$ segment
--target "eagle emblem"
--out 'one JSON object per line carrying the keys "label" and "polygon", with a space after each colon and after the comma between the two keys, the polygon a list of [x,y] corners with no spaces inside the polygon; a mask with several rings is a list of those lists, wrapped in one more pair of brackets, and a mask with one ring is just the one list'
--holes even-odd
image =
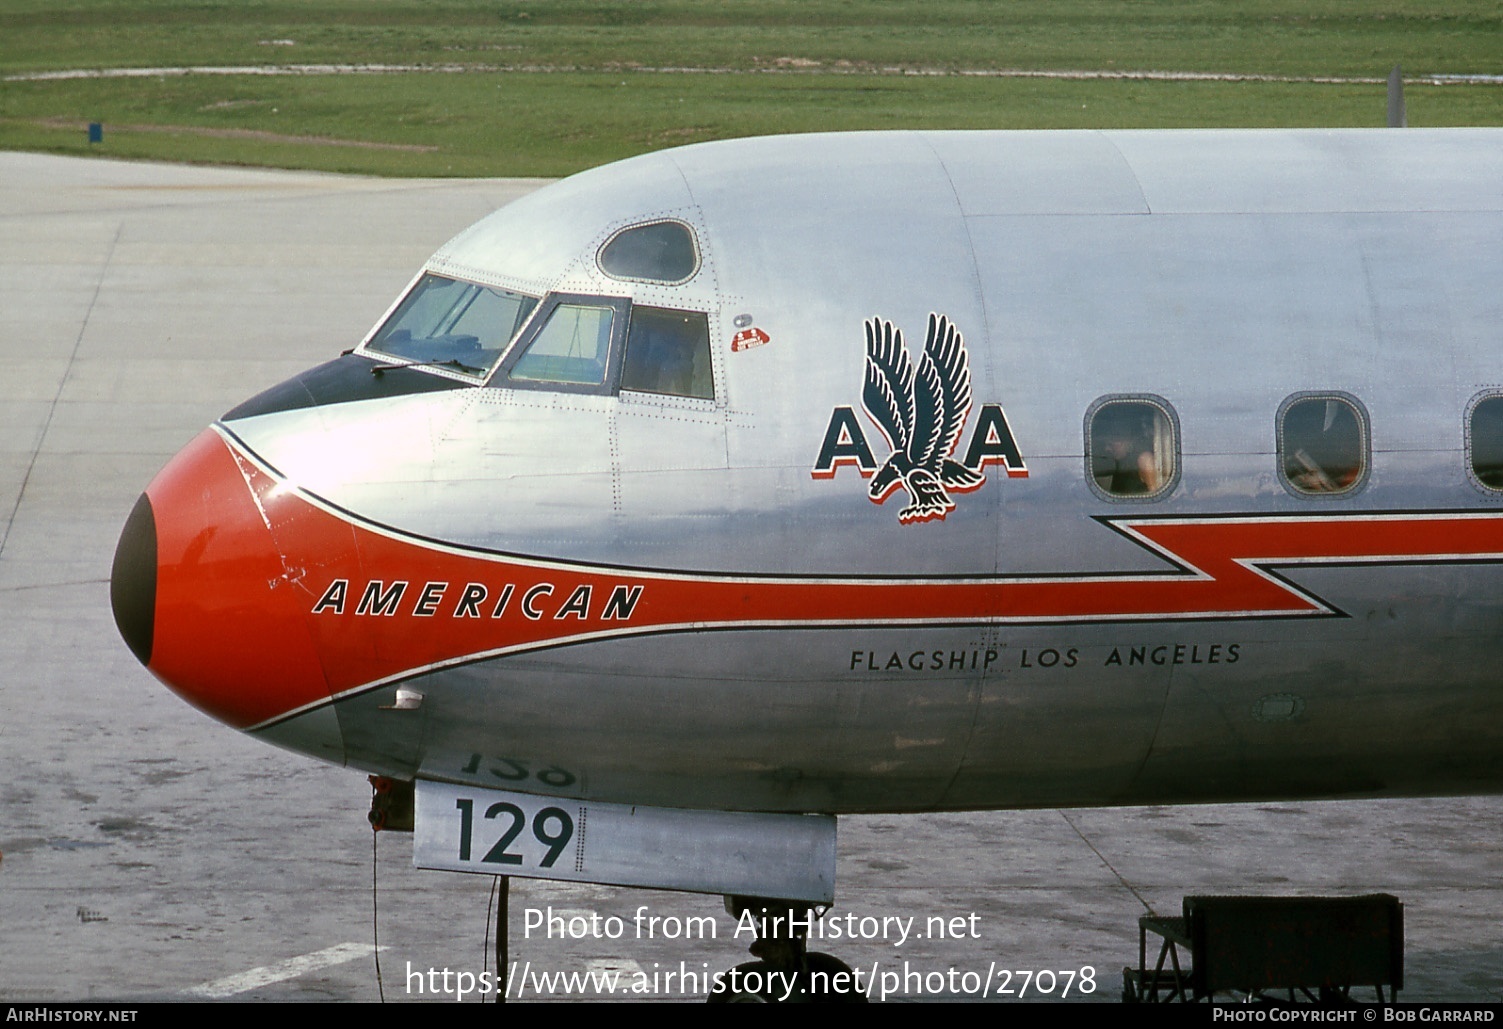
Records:
{"label": "eagle emblem", "polygon": [[908,492],[909,502],[897,515],[903,525],[943,518],[956,506],[950,494],[973,491],[986,481],[983,474],[951,459],[972,403],[969,362],[962,335],[946,316],[930,313],[923,351],[915,367],[905,346],[901,330],[885,319],[873,318],[865,322],[866,352],[863,408],[883,433],[893,450],[869,483],[869,497],[881,504],[900,486]]}

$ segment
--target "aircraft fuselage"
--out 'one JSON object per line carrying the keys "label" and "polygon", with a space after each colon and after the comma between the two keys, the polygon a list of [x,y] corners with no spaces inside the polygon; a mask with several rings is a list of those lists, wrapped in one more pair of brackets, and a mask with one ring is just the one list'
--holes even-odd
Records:
{"label": "aircraft fuselage", "polygon": [[579,175],[508,206],[443,247],[358,349],[227,412],[151,483],[122,540],[113,587],[121,630],[154,674],[220,719],[280,744],[376,773],[667,807],[835,813],[1486,792],[1503,789],[1503,466],[1503,347],[1503,132],[1316,132],[881,133],[749,140],[669,150]]}

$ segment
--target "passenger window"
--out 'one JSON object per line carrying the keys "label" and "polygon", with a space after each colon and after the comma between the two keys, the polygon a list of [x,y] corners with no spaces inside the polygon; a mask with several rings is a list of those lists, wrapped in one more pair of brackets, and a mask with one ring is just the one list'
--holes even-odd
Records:
{"label": "passenger window", "polygon": [[608,361],[615,310],[611,307],[576,304],[558,304],[550,314],[547,321],[510,370],[512,379],[598,386],[604,382]]}
{"label": "passenger window", "polygon": [[621,382],[621,389],[676,396],[710,399],[714,396],[707,314],[635,305],[632,309]]}
{"label": "passenger window", "polygon": [[1290,398],[1279,415],[1278,434],[1281,472],[1288,487],[1296,493],[1308,495],[1330,495],[1348,492],[1357,487],[1365,476],[1367,461],[1367,440],[1366,417],[1354,401],[1343,396],[1320,395]]}
{"label": "passenger window", "polygon": [[1100,400],[1087,415],[1087,446],[1093,483],[1101,493],[1111,497],[1153,498],[1167,492],[1175,481],[1178,448],[1175,422],[1166,404],[1146,399]]}
{"label": "passenger window", "polygon": [[612,278],[669,283],[682,283],[693,277],[699,266],[699,257],[693,231],[683,222],[665,220],[622,229],[603,245],[597,258],[600,268]]}
{"label": "passenger window", "polygon": [[1474,402],[1470,413],[1468,429],[1470,458],[1472,471],[1478,482],[1488,489],[1503,490],[1503,395],[1488,395]]}

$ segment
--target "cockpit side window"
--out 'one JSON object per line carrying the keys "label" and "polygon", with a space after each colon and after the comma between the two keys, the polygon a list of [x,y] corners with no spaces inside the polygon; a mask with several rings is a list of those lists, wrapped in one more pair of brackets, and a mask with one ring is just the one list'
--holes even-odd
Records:
{"label": "cockpit side window", "polygon": [[713,399],[714,391],[707,315],[703,313],[651,307],[633,306],[631,314],[621,382],[621,389],[674,396]]}
{"label": "cockpit side window", "polygon": [[613,307],[561,303],[554,307],[539,331],[510,369],[511,379],[593,386],[604,385],[608,365],[615,313]]}
{"label": "cockpit side window", "polygon": [[1158,398],[1108,397],[1094,403],[1086,416],[1086,440],[1090,479],[1098,494],[1109,499],[1154,499],[1165,495],[1172,490],[1178,475],[1178,440],[1177,423],[1167,403]]}
{"label": "cockpit side window", "polygon": [[661,220],[622,229],[612,236],[601,248],[597,256],[597,263],[605,274],[617,279],[676,284],[685,282],[695,275],[700,265],[700,258],[693,230],[686,223],[670,220]]}
{"label": "cockpit side window", "polygon": [[1300,394],[1285,400],[1278,416],[1278,446],[1281,477],[1291,492],[1308,496],[1332,496],[1349,493],[1359,487],[1367,474],[1368,438],[1366,414],[1352,398],[1336,394]]}
{"label": "cockpit side window", "polygon": [[504,358],[501,371],[489,384],[526,388],[604,394],[616,392],[630,306],[628,298],[573,294],[549,294]]}
{"label": "cockpit side window", "polygon": [[365,346],[363,351],[453,370],[479,379],[486,376],[537,305],[538,299],[506,290],[425,273]]}

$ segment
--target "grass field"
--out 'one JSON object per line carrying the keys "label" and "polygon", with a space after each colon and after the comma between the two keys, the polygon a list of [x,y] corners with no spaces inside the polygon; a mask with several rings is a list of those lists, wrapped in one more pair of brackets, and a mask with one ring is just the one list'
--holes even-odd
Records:
{"label": "grass field", "polygon": [[[0,148],[408,175],[559,175],[614,158],[685,142],[771,132],[887,128],[1377,125],[1386,117],[1382,80],[1395,62],[1405,68],[1411,125],[1503,124],[1503,83],[1435,85],[1420,81],[1431,75],[1503,75],[1503,5],[1496,1],[1245,0],[932,0],[496,0],[0,0]],[[1233,81],[1014,77],[1003,73],[1056,71],[1224,74],[1286,80]],[[181,69],[191,67],[242,72],[38,79],[34,75],[92,69]],[[375,64],[411,69],[378,73],[249,74],[292,66]],[[88,122],[105,125],[103,144],[86,143]]]}

